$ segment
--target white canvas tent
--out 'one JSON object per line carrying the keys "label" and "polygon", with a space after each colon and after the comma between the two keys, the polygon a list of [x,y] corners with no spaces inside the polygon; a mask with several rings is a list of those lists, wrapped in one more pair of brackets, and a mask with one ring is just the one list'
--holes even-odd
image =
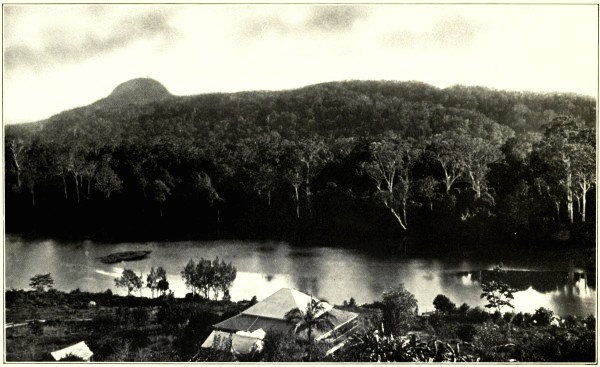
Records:
{"label": "white canvas tent", "polygon": [[202,344],[201,348],[215,348],[223,350],[228,350],[234,353],[243,354],[262,350],[266,333],[274,330],[289,331],[295,327],[286,320],[286,314],[293,309],[305,310],[310,303],[314,301],[319,303],[323,309],[316,315],[329,314],[334,327],[331,331],[321,332],[314,329],[313,334],[316,340],[329,340],[337,344],[342,343],[345,339],[356,327],[358,314],[352,312],[336,309],[329,303],[320,301],[314,297],[290,288],[283,288],[235,316],[214,325],[214,330]]}
{"label": "white canvas tent", "polygon": [[263,340],[266,334],[263,329],[259,329],[254,332],[239,331],[235,333],[225,332],[217,330],[214,330],[204,342],[201,346],[203,348],[214,348],[231,351],[235,354],[248,354],[254,351],[261,351],[263,346]]}
{"label": "white canvas tent", "polygon": [[82,340],[82,342],[76,344],[60,350],[51,353],[52,357],[57,361],[59,361],[69,355],[73,355],[82,359],[89,362],[92,359],[93,353],[86,344]]}

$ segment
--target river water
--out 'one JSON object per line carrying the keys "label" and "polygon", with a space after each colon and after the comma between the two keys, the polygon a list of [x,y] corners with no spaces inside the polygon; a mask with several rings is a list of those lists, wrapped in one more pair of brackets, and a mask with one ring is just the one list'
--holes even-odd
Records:
{"label": "river water", "polygon": [[[474,260],[405,258],[391,255],[374,255],[363,250],[322,246],[305,248],[292,246],[286,242],[220,241],[152,242],[107,244],[88,241],[71,242],[54,240],[29,240],[16,235],[7,235],[5,239],[5,289],[28,289],[29,278],[36,274],[51,273],[57,289],[68,291],[76,289],[95,292],[111,289],[113,293],[126,294],[126,290],[115,288],[114,280],[125,267],[146,275],[152,267],[161,266],[166,269],[170,287],[178,298],[189,292],[181,278],[180,272],[191,258],[197,260],[202,257],[213,260],[216,256],[234,264],[237,269],[237,277],[230,291],[233,300],[249,299],[254,295],[260,300],[283,287],[291,287],[338,305],[352,296],[358,304],[379,300],[382,292],[387,288],[401,283],[417,297],[420,312],[433,310],[432,302],[436,295],[444,294],[458,305],[465,302],[471,306],[482,306],[480,282],[482,274],[501,260],[519,291],[515,293],[514,305],[517,311],[533,312],[540,307],[546,307],[561,315],[571,314],[585,316],[596,313],[595,275],[573,265],[565,258],[542,262],[530,259],[507,259]],[[151,254],[143,260],[110,264],[101,263],[98,258],[117,251],[151,250]],[[143,289],[142,294],[150,297],[150,289]]]}

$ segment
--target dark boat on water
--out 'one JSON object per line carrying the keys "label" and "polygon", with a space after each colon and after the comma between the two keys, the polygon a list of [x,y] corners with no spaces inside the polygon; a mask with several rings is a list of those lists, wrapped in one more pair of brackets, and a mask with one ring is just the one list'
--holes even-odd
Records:
{"label": "dark boat on water", "polygon": [[128,251],[124,252],[113,253],[106,256],[99,257],[100,261],[106,264],[110,264],[117,263],[124,261],[131,261],[140,260],[145,258],[153,251]]}

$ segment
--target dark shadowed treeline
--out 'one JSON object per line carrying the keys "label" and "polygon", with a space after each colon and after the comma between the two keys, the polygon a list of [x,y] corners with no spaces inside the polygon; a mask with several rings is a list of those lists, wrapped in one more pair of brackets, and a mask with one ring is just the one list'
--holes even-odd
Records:
{"label": "dark shadowed treeline", "polygon": [[65,112],[38,123],[5,127],[6,231],[73,236],[90,235],[107,239],[143,239],[234,236],[296,239],[322,237],[336,240],[386,238],[403,239],[406,246],[416,238],[435,244],[421,250],[441,250],[444,246],[472,249],[498,241],[532,245],[560,241],[571,246],[593,245],[595,225],[595,100],[584,96],[507,92],[475,87],[453,87],[443,90],[417,82],[347,82],[322,84],[283,92],[253,92],[174,97],[158,83],[145,81],[143,94],[135,80],[126,87],[131,99],[116,93],[89,106]]}

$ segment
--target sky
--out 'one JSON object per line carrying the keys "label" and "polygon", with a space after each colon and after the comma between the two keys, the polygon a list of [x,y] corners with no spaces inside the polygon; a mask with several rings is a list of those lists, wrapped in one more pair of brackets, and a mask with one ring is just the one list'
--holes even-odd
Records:
{"label": "sky", "polygon": [[41,120],[67,109],[89,104],[108,95],[120,83],[139,77],[150,77],[162,83],[174,95],[189,95],[214,92],[291,89],[322,82],[344,80],[417,80],[442,88],[457,84],[485,86],[496,89],[543,92],[572,92],[596,97],[598,76],[598,9],[596,5],[419,5],[397,4],[362,5],[218,5],[79,5],[57,4],[53,5],[3,5],[3,116],[6,124]]}

